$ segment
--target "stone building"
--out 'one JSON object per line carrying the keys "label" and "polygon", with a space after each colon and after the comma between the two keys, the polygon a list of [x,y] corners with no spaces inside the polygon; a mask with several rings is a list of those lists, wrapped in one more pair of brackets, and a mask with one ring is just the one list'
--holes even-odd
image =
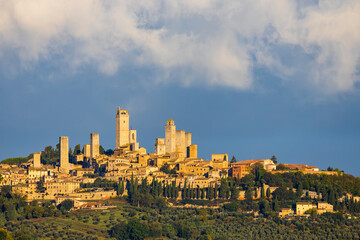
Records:
{"label": "stone building", "polygon": [[59,138],[60,148],[60,168],[66,169],[68,170],[70,169],[69,156],[69,140],[67,136],[62,136]]}
{"label": "stone building", "polygon": [[90,144],[85,144],[84,147],[84,157],[89,159],[91,156],[91,151]]}
{"label": "stone building", "polygon": [[137,141],[137,131],[133,129],[129,129],[129,115],[127,110],[121,109],[118,106],[116,117],[116,149],[118,149],[124,146],[130,145],[130,150],[135,151],[139,150],[139,144]]}
{"label": "stone building", "polygon": [[[158,138],[155,145],[155,150],[156,154],[160,155],[163,154],[167,154],[180,153],[180,156],[183,156],[184,158],[189,157],[189,148],[191,145],[191,133],[187,132],[183,130],[176,130],[176,127],[173,120],[169,119],[166,124],[165,129],[165,139],[161,138]],[[192,148],[193,152],[193,156],[197,154],[197,150],[196,153],[194,151],[195,147]],[[165,143],[165,153],[163,153],[163,149]]]}
{"label": "stone building", "polygon": [[100,155],[99,152],[99,145],[100,147],[99,140],[99,134],[97,133],[91,133],[90,136],[90,158],[93,159],[94,159]]}
{"label": "stone building", "polygon": [[160,155],[164,155],[165,153],[165,139],[163,138],[156,138],[155,149],[155,154]]}
{"label": "stone building", "polygon": [[39,153],[34,153],[33,156],[33,167],[36,168],[41,168],[41,152]]}
{"label": "stone building", "polygon": [[296,205],[296,214],[299,215],[304,215],[306,211],[314,208],[316,209],[317,207],[316,205],[310,202],[297,202]]}

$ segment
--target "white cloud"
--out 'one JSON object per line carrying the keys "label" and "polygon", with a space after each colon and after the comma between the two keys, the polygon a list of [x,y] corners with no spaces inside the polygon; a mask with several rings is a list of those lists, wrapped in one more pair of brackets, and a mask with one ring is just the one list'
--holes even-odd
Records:
{"label": "white cloud", "polygon": [[[331,92],[350,91],[360,79],[358,72],[360,56],[360,2],[356,0],[315,1],[311,0],[296,1],[288,0],[231,1],[215,0],[172,0],[162,1],[140,0],[136,1],[66,0],[20,0],[14,1],[0,0],[0,53],[11,50],[18,55],[23,66],[36,63],[41,59],[51,59],[56,53],[68,61],[70,67],[78,67],[84,64],[92,64],[105,74],[113,74],[124,64],[134,64],[138,66],[155,66],[160,75],[166,76],[170,71],[181,72],[186,76],[178,79],[187,85],[204,84],[225,86],[248,90],[253,84],[254,67],[264,67],[283,79],[312,79],[305,84],[312,84],[322,91]],[[296,59],[299,48],[303,57],[301,61]],[[6,55],[0,54],[0,58],[5,59]],[[164,78],[160,81],[169,81]]]}

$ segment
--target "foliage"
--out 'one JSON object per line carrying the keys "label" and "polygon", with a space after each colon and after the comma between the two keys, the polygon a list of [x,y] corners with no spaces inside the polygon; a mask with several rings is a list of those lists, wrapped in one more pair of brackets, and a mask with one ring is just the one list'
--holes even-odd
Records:
{"label": "foliage", "polygon": [[105,154],[105,151],[102,145],[100,145],[99,148],[99,153],[101,154]]}
{"label": "foliage", "polygon": [[108,149],[103,153],[108,156],[112,156],[114,154],[114,150],[110,149]]}
{"label": "foliage", "polygon": [[176,169],[175,167],[172,169],[170,169],[170,167],[166,162],[159,170],[167,174],[176,175],[177,171],[176,173]]}
{"label": "foliage", "polygon": [[279,164],[276,166],[276,170],[287,170],[288,168],[283,164]]}
{"label": "foliage", "polygon": [[38,192],[43,193],[45,192],[45,185],[44,187],[45,182],[44,177],[40,177],[40,179],[37,183],[37,187],[36,188]]}
{"label": "foliage", "polygon": [[117,182],[109,180],[102,178],[98,178],[93,182],[95,183],[81,183],[80,186],[82,188],[103,188],[107,190],[113,189],[117,190],[118,185]]}
{"label": "foliage", "polygon": [[278,161],[277,160],[276,156],[274,154],[271,158],[271,160],[275,163],[273,164],[277,164]]}
{"label": "foliage", "polygon": [[9,158],[6,159],[1,161],[1,164],[18,165],[18,166],[23,163],[25,163],[30,159],[32,158],[32,154],[28,155],[30,156],[25,157]]}
{"label": "foliage", "polygon": [[12,236],[10,234],[6,229],[2,228],[0,228],[0,240],[13,240]]}
{"label": "foliage", "polygon": [[237,202],[233,201],[233,202],[227,204],[223,204],[225,205],[223,206],[225,210],[232,212],[233,212],[237,211],[240,207],[240,206]]}
{"label": "foliage", "polygon": [[63,213],[67,211],[68,211],[72,210],[70,209],[73,208],[74,204],[74,201],[69,199],[67,199],[65,200],[58,205],[58,209],[62,211]]}
{"label": "foliage", "polygon": [[74,147],[73,155],[77,155],[81,153],[81,146],[82,145],[78,144]]}

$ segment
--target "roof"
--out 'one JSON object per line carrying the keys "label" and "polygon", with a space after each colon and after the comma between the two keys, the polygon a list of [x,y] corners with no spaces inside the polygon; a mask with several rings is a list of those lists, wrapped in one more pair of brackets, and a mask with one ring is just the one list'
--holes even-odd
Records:
{"label": "roof", "polygon": [[251,160],[245,160],[234,163],[231,164],[234,165],[243,165],[252,164],[258,162],[262,162],[268,160],[272,161],[270,160],[272,159],[253,159]]}
{"label": "roof", "polygon": [[282,164],[286,167],[290,169],[311,169],[316,168],[318,167],[306,165],[304,164]]}
{"label": "roof", "polygon": [[296,205],[316,205],[311,202],[297,202]]}

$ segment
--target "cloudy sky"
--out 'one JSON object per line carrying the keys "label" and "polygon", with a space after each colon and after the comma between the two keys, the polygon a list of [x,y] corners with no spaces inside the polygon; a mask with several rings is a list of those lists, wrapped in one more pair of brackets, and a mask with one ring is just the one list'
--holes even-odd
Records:
{"label": "cloudy sky", "polygon": [[315,165],[323,169],[332,165],[360,177],[360,30],[360,2],[356,0],[283,0],[235,1],[213,0],[121,1],[94,0],[64,1],[48,0],[0,0],[0,159],[25,155],[42,150],[47,145],[56,145],[59,136],[69,136],[71,146],[89,143],[90,132],[99,132],[101,144],[106,148],[115,148],[115,114],[117,105],[130,111],[132,127],[138,130],[139,143],[153,153],[155,137],[164,137],[164,126],[167,119],[173,118],[178,129],[184,129],[193,133],[193,142],[198,144],[199,156],[208,159],[211,153],[229,153],[239,160],[277,156],[280,162]]}

